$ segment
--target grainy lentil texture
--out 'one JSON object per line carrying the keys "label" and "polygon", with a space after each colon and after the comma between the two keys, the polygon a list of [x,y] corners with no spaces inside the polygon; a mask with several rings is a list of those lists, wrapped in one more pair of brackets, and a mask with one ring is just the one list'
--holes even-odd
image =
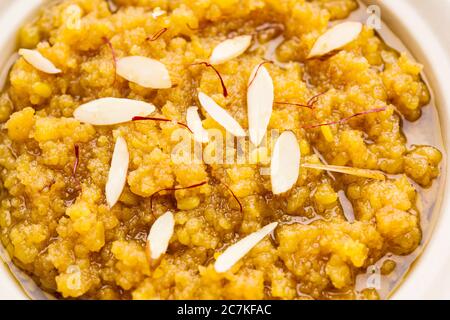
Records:
{"label": "grainy lentil texture", "polygon": [[[355,292],[355,276],[389,252],[405,256],[416,249],[421,241],[421,230],[415,190],[410,181],[426,187],[439,175],[440,151],[430,146],[407,148],[400,124],[401,116],[415,121],[431,97],[420,77],[421,67],[404,54],[400,55],[385,46],[372,30],[365,27],[357,40],[338,52],[322,59],[304,60],[317,37],[325,31],[330,21],[347,17],[357,6],[354,0],[279,1],[229,0],[116,0],[120,10],[113,15],[104,0],[64,0],[43,9],[36,20],[26,24],[20,31],[20,47],[36,48],[63,70],[61,75],[48,75],[40,72],[20,58],[11,70],[7,87],[0,95],[0,160],[2,185],[0,215],[1,241],[17,265],[31,275],[43,289],[66,298],[133,299],[218,299],[377,298],[375,291]],[[123,97],[153,102],[157,107],[156,115],[184,122],[186,109],[195,103],[198,88],[212,97],[243,126],[247,128],[246,91],[250,71],[263,60],[265,44],[283,33],[285,39],[277,49],[278,63],[265,65],[274,80],[275,101],[304,103],[316,93],[327,92],[318,99],[313,110],[292,105],[275,105],[268,129],[293,130],[301,144],[302,162],[319,162],[315,149],[331,164],[381,170],[396,176],[383,182],[335,174],[335,181],[327,173],[303,168],[296,184],[288,193],[276,196],[271,195],[270,178],[259,173],[270,154],[271,145],[252,154],[258,164],[176,164],[171,159],[170,152],[178,142],[171,139],[172,132],[180,127],[175,124],[148,121],[101,127],[83,124],[72,118],[73,110],[82,103],[101,97]],[[163,90],[146,89],[115,76],[112,53],[104,38],[109,39],[117,56],[141,55],[160,60],[168,67],[175,87]],[[230,94],[225,99],[214,70],[189,64],[208,59],[213,47],[230,35],[253,34],[256,28],[268,22],[282,26],[259,32],[256,38],[260,44],[239,57],[218,67]],[[213,267],[214,257],[230,244],[272,221],[280,222],[273,239],[268,236],[227,273],[217,274]],[[126,187],[117,205],[110,209],[106,205],[104,191],[115,139],[119,134],[127,140],[130,156],[130,167]],[[169,209],[174,212],[176,226],[168,251],[157,265],[150,266],[145,253],[145,239],[154,219]],[[338,120],[372,108],[386,108],[386,111],[355,118],[343,124],[306,130],[301,126]],[[346,221],[337,193],[343,189],[354,208],[356,223]],[[209,183],[198,188],[165,193],[155,197],[152,210],[149,197],[159,189],[192,185],[205,180]],[[72,175],[75,143],[80,147],[80,157],[76,175]],[[146,41],[147,37],[167,26],[168,31],[156,41]],[[223,129],[204,112],[206,128]],[[242,214],[231,193],[219,181],[227,184],[244,205]],[[151,10],[157,6],[169,13],[153,19]],[[309,224],[294,223],[298,217],[321,218]]]}

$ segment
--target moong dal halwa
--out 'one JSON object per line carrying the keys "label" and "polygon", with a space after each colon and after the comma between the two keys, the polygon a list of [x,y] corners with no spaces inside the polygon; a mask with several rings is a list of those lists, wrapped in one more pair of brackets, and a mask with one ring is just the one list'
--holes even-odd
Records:
{"label": "moong dal halwa", "polygon": [[[438,176],[442,155],[434,146],[408,146],[400,122],[417,120],[431,96],[420,75],[421,65],[388,47],[371,28],[355,21],[340,22],[359,6],[354,0],[263,0],[172,0],[62,0],[43,8],[37,19],[23,26],[19,33],[19,48],[0,98],[0,118],[2,125],[0,156],[2,186],[0,215],[1,241],[16,265],[32,277],[43,290],[65,298],[120,299],[232,299],[379,298],[376,288],[355,289],[355,278],[388,254],[406,256],[418,248],[422,237],[417,188],[428,188]],[[389,274],[397,265],[388,259],[382,271]],[[183,153],[182,161],[173,155]]]}

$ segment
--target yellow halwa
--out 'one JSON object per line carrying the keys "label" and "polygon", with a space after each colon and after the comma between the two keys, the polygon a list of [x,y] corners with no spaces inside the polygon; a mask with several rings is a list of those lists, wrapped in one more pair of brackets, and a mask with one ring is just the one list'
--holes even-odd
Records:
{"label": "yellow halwa", "polygon": [[[401,115],[410,120],[417,120],[431,96],[420,77],[421,67],[404,54],[398,54],[383,43],[373,30],[365,26],[357,39],[331,55],[317,59],[306,59],[311,47],[333,20],[346,18],[358,5],[355,0],[201,0],[115,0],[120,10],[112,14],[105,0],[63,0],[42,9],[36,20],[25,25],[19,32],[20,48],[36,48],[63,71],[57,75],[43,74],[20,57],[9,74],[9,83],[0,95],[0,120],[3,124],[0,139],[0,177],[2,181],[0,215],[1,241],[16,265],[32,276],[42,289],[64,298],[120,299],[238,299],[377,298],[376,290],[355,290],[355,277],[388,253],[407,255],[419,246],[421,239],[420,214],[416,205],[417,191],[410,181],[427,188],[439,174],[440,152],[431,146],[408,147],[400,125]],[[275,105],[268,129],[292,130],[300,142],[302,162],[320,163],[319,154],[330,164],[380,170],[392,175],[384,182],[302,168],[297,183],[289,192],[275,196],[271,193],[270,178],[260,170],[266,169],[272,145],[253,151],[250,163],[206,164],[201,162],[189,165],[176,163],[171,159],[171,151],[178,142],[171,139],[172,133],[180,127],[173,123],[145,121],[100,127],[82,123],[73,118],[73,110],[83,103],[102,97],[118,97],[148,101],[157,105],[156,116],[184,122],[187,107],[198,104],[196,98],[198,89],[211,96],[247,129],[246,87],[251,71],[265,56],[265,47],[281,34],[285,37],[275,52],[276,63],[265,65],[275,84],[275,101],[305,103],[314,95],[322,93],[312,110],[294,105]],[[139,55],[159,60],[167,66],[174,86],[169,89],[147,89],[116,76],[113,54],[119,57]],[[255,33],[258,27],[268,23],[278,27],[261,29],[254,38],[257,44],[241,56],[217,66],[229,92],[228,97],[222,96],[222,89],[214,70],[201,66],[190,66],[194,62],[207,61],[214,47],[229,36]],[[115,140],[120,134],[128,143],[130,163],[126,186],[117,204],[111,209],[107,207],[104,192]],[[272,238],[268,236],[227,272],[218,274],[213,267],[214,260],[229,245],[273,221],[280,222]],[[146,238],[154,219],[169,210],[175,213],[175,229],[167,253],[155,264],[150,264],[145,253]],[[308,129],[303,126],[334,121],[375,108],[386,108],[384,112],[370,113],[341,124]],[[354,209],[355,223],[347,221],[338,194],[341,189],[345,192]],[[161,189],[194,185],[203,181],[209,182],[197,188],[157,194],[151,206],[150,196]],[[201,107],[204,128],[223,130]],[[154,42],[145,39],[165,27],[168,31]],[[79,146],[79,164],[74,176],[75,145]],[[232,190],[243,206],[243,212],[224,183]],[[155,18],[152,14],[156,7],[167,12]],[[309,223],[295,222],[304,217]]]}

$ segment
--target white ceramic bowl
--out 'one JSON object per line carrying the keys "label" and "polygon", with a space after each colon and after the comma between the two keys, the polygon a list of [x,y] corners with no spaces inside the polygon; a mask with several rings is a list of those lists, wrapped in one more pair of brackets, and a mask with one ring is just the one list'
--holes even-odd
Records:
{"label": "white ceramic bowl", "polygon": [[[433,90],[436,103],[438,107],[446,150],[450,149],[450,140],[449,133],[446,123],[450,122],[450,90],[446,90],[450,82],[449,47],[448,22],[446,27],[436,27],[449,19],[446,15],[450,9],[450,0],[432,0],[428,1],[418,0],[373,1],[367,0],[365,2],[379,5],[382,10],[382,18],[392,30],[403,42],[413,54],[418,61],[425,65],[425,74]],[[392,299],[450,299],[450,233],[450,198],[443,196],[441,210],[430,240],[425,249],[403,282],[393,295]],[[30,18],[38,7],[42,4],[44,0],[0,0],[0,67],[15,49],[16,32],[26,19]],[[28,299],[24,293],[2,263],[0,263],[0,299]],[[448,194],[448,186],[446,182],[444,195]],[[421,14],[425,8],[427,15]],[[446,171],[441,174],[446,175]]]}

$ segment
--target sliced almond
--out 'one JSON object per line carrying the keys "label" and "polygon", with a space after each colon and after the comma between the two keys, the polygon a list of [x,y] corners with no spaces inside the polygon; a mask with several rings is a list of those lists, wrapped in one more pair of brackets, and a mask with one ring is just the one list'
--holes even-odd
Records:
{"label": "sliced almond", "polygon": [[147,242],[147,253],[151,260],[156,260],[167,251],[168,246],[171,238],[174,232],[174,227],[175,223],[173,213],[169,211],[159,217],[153,224],[148,235]]}
{"label": "sliced almond", "polygon": [[128,99],[116,98],[102,98],[100,99],[94,100],[80,106],[74,111],[74,116],[77,120],[94,125],[112,125],[131,121],[134,116],[147,116],[155,111],[155,105],[141,101]]}
{"label": "sliced almond", "polygon": [[362,30],[362,24],[359,22],[344,22],[333,27],[328,30],[316,40],[316,41],[307,58],[317,57],[325,55],[333,51],[341,48],[353,41],[358,37]]}
{"label": "sliced almond", "polygon": [[269,224],[257,231],[245,237],[239,241],[227,248],[217,259],[214,265],[215,270],[219,273],[228,271],[231,268],[242,258],[254,247],[277,227],[278,223],[274,222]]}
{"label": "sliced almond", "polygon": [[193,132],[194,136],[194,138],[197,142],[204,143],[208,142],[209,140],[208,136],[208,132],[203,128],[201,119],[198,113],[198,108],[194,106],[187,108],[186,119],[187,125],[189,129]]}
{"label": "sliced almond", "polygon": [[387,178],[383,172],[376,170],[364,169],[352,167],[340,166],[329,165],[319,164],[313,164],[303,163],[302,167],[313,169],[333,172],[351,175],[360,177],[365,178],[379,180],[383,181]]}
{"label": "sliced almond", "polygon": [[6,85],[9,73],[12,67],[15,63],[19,57],[18,53],[14,53],[14,54],[10,56],[3,66],[0,72],[0,91],[2,91]]}
{"label": "sliced almond", "polygon": [[276,142],[273,150],[270,169],[272,189],[273,194],[280,194],[289,190],[296,182],[299,176],[300,162],[301,155],[299,145],[296,137],[294,133],[289,131],[285,131],[279,137]]}
{"label": "sliced almond", "polygon": [[255,146],[259,146],[266,132],[272,113],[274,98],[274,87],[272,79],[268,71],[264,66],[259,65],[254,68],[249,80],[249,86],[247,94],[248,119],[250,139]]}
{"label": "sliced almond", "polygon": [[31,65],[38,70],[48,74],[56,74],[61,72],[61,70],[55,67],[55,65],[49,60],[42,55],[39,51],[35,50],[24,49],[20,49],[18,52],[20,56],[21,56]]}
{"label": "sliced almond", "polygon": [[239,36],[231,39],[228,39],[218,44],[214,49],[210,58],[210,63],[215,65],[220,64],[237,57],[244,53],[249,47],[252,40],[252,36],[248,35]]}
{"label": "sliced almond", "polygon": [[131,82],[133,82],[145,88],[162,89],[170,88],[172,85],[169,73],[165,65],[157,60],[141,56],[130,56],[128,57],[122,58],[117,61],[117,74],[122,77]]}
{"label": "sliced almond", "polygon": [[115,205],[119,198],[122,192],[126,182],[126,180],[129,162],[129,154],[127,146],[125,139],[119,136],[116,141],[112,157],[111,164],[105,189],[106,198],[108,206],[111,208]]}
{"label": "sliced almond", "polygon": [[198,97],[201,105],[208,113],[211,117],[228,131],[232,134],[237,137],[241,137],[245,136],[245,132],[237,121],[221,107],[210,97],[202,92],[199,92]]}

